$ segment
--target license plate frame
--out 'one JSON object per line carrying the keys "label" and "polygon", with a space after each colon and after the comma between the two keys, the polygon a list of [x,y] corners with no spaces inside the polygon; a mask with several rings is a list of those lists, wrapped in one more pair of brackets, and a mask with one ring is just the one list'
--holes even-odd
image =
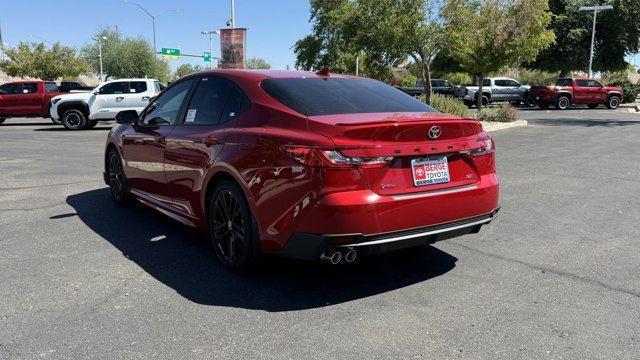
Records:
{"label": "license plate frame", "polygon": [[411,160],[411,168],[414,187],[420,187],[448,183],[451,181],[451,177],[449,169],[447,156],[434,156],[432,157],[415,158]]}

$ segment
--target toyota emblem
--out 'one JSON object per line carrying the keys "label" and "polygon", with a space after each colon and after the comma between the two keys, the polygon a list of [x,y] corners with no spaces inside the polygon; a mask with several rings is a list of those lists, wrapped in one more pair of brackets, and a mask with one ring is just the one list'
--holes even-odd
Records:
{"label": "toyota emblem", "polygon": [[440,137],[442,133],[442,130],[440,126],[433,126],[429,129],[428,134],[429,138],[434,139],[436,139]]}

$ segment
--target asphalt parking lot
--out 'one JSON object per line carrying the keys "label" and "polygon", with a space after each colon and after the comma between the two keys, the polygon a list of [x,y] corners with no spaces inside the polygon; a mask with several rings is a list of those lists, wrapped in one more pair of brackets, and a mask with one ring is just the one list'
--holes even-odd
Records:
{"label": "asphalt parking lot", "polygon": [[109,125],[91,131],[69,132],[42,119],[12,119],[0,127],[0,359],[49,359],[300,358],[525,359],[638,359],[640,355],[640,154],[640,115],[605,110],[521,111],[529,126],[495,132],[502,207],[499,219],[476,234],[371,259],[357,266],[336,267],[274,259],[263,260],[259,272],[241,277],[222,270],[202,236],[142,206],[122,209],[114,205],[101,178],[103,147]]}

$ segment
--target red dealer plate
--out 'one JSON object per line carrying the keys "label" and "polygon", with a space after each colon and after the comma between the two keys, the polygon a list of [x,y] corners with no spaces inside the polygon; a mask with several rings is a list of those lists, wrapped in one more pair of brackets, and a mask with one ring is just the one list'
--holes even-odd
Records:
{"label": "red dealer plate", "polygon": [[450,177],[447,158],[445,155],[441,157],[432,157],[428,158],[412,159],[411,164],[412,169],[414,186],[418,187],[423,186],[437,184],[450,182]]}

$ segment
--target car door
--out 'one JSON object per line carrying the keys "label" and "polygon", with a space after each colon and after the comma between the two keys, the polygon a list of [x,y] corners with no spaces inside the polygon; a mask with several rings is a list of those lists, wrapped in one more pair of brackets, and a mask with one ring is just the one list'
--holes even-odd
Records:
{"label": "car door", "polygon": [[173,130],[174,126],[185,106],[185,100],[195,80],[187,80],[176,84],[158,98],[143,112],[138,123],[125,130],[122,135],[123,155],[126,173],[130,188],[139,195],[149,200],[169,206],[171,202],[171,195],[166,181],[164,157],[167,137]]}
{"label": "car door", "polygon": [[510,93],[508,85],[508,81],[503,79],[494,79],[494,84],[491,89],[492,89],[492,101],[505,101],[509,100]]}
{"label": "car door", "polygon": [[524,94],[526,90],[521,84],[514,80],[508,79],[504,81],[507,87],[506,91],[507,93],[507,97],[509,101],[524,101]]}
{"label": "car door", "polygon": [[185,113],[184,119],[167,138],[165,157],[167,181],[173,197],[174,206],[181,208],[187,215],[198,216],[202,208],[200,195],[204,185],[205,175],[223,149],[225,140],[230,130],[235,126],[236,120],[248,106],[248,101],[245,95],[228,79],[218,76],[202,76]]}
{"label": "car door", "polygon": [[573,98],[574,98],[573,103],[579,103],[583,104],[592,102],[592,98],[589,86],[587,80],[576,80],[575,82]]}
{"label": "car door", "polygon": [[35,82],[26,82],[22,84],[22,91],[15,95],[17,99],[16,102],[16,115],[30,115],[40,113],[41,106],[43,93],[39,89],[39,84]]}
{"label": "car door", "polygon": [[606,94],[603,90],[603,86],[597,81],[593,80],[589,80],[588,85],[590,89],[590,99],[592,103],[601,103],[605,102],[606,98]]}
{"label": "car door", "polygon": [[6,116],[19,115],[16,113],[17,103],[17,97],[22,91],[22,83],[8,83],[0,86],[0,114]]}
{"label": "car door", "polygon": [[154,87],[149,87],[150,82],[144,81],[131,81],[129,84],[130,91],[126,98],[126,107],[129,109],[135,110],[140,114],[148,104],[149,106],[149,101],[156,95]]}
{"label": "car door", "polygon": [[89,102],[89,106],[91,110],[91,119],[113,119],[125,106],[125,97],[129,92],[129,85],[128,81],[113,81],[101,86],[96,92]]}

